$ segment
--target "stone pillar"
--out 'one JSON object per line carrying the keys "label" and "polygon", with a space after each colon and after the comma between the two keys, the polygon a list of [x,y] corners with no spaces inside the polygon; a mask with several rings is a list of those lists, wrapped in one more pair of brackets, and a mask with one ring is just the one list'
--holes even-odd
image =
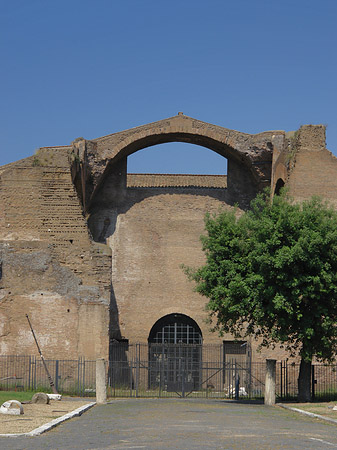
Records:
{"label": "stone pillar", "polygon": [[276,386],[276,360],[271,359],[267,359],[266,362],[266,369],[265,390],[264,401],[265,405],[275,405],[276,397],[275,384]]}
{"label": "stone pillar", "polygon": [[97,404],[105,404],[107,400],[106,385],[106,364],[105,359],[101,358],[96,360],[96,400]]}

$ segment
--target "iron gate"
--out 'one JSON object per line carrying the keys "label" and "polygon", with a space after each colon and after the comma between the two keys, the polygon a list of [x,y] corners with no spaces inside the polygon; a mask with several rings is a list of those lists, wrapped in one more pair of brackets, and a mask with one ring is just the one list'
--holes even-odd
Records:
{"label": "iron gate", "polygon": [[202,345],[161,344],[149,344],[149,367],[148,376],[150,389],[159,387],[169,392],[182,392],[182,397],[186,391],[199,390],[201,381],[200,377],[201,373],[202,349]]}
{"label": "iron gate", "polygon": [[142,396],[171,397],[175,396],[184,397],[188,396],[197,397],[231,398],[240,397],[249,398],[262,396],[264,391],[265,368],[263,363],[258,363],[252,366],[249,352],[241,350],[235,355],[234,349],[226,350],[224,344],[220,345],[162,344],[155,343],[147,344],[116,344],[111,353],[112,357],[109,366],[109,387],[111,396]]}

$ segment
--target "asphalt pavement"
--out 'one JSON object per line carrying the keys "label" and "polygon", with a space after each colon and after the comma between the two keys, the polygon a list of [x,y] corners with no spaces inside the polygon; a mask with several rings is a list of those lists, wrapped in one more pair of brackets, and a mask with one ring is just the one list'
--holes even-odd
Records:
{"label": "asphalt pavement", "polygon": [[337,425],[331,424],[304,416],[294,412],[275,407],[253,404],[245,404],[219,400],[204,400],[188,399],[117,399],[106,405],[94,407],[80,417],[69,421],[38,437],[0,438],[0,450],[7,450],[119,450],[134,449],[157,450],[234,450],[295,449],[302,450],[313,449],[317,450],[337,448]]}

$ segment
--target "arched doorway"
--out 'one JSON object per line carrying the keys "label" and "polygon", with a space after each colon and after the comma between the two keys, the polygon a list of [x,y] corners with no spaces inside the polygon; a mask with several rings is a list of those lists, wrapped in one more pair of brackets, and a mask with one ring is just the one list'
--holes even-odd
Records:
{"label": "arched doorway", "polygon": [[277,181],[276,185],[275,186],[274,195],[279,195],[281,190],[285,185],[285,183],[280,177]]}
{"label": "arched doorway", "polygon": [[200,329],[196,322],[186,315],[177,313],[165,316],[158,320],[153,326],[150,332],[148,340],[149,352],[149,388],[158,388],[173,392],[182,392],[182,397],[187,392],[199,389],[201,380],[202,344],[202,334]]}

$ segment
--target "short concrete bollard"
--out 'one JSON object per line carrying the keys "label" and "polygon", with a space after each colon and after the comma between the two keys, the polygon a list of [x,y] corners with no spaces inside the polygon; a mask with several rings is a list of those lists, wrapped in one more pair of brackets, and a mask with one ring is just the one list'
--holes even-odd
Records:
{"label": "short concrete bollard", "polygon": [[104,404],[107,402],[106,381],[106,363],[104,359],[97,359],[96,362],[96,400],[97,404]]}
{"label": "short concrete bollard", "polygon": [[14,415],[20,415],[24,414],[23,406],[22,405],[19,401],[14,400],[10,400],[3,403],[0,408],[0,412],[1,414]]}
{"label": "short concrete bollard", "polygon": [[276,399],[276,393],[275,389],[276,383],[276,360],[271,359],[267,359],[266,362],[266,370],[265,387],[264,404],[267,405],[271,405],[269,406],[275,405]]}

